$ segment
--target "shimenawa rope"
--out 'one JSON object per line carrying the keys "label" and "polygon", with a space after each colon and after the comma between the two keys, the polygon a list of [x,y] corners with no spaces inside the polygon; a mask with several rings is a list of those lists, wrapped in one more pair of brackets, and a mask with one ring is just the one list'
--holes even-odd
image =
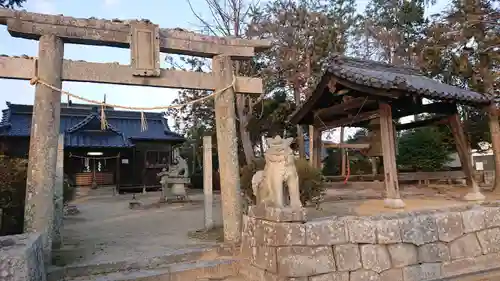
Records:
{"label": "shimenawa rope", "polygon": [[141,111],[141,131],[147,130],[147,124],[146,117],[144,111],[149,110],[163,110],[175,108],[180,108],[197,103],[201,102],[214,97],[222,93],[231,88],[234,88],[236,83],[236,76],[237,75],[233,74],[233,79],[230,85],[227,86],[222,89],[215,91],[209,95],[181,104],[177,105],[156,106],[148,107],[144,107],[126,106],[115,104],[111,104],[103,102],[82,97],[63,90],[53,86],[42,80],[36,75],[29,81],[31,85],[41,84],[55,91],[59,92],[75,99],[94,104],[101,106],[101,129],[104,130],[106,129],[108,124],[106,120],[106,116],[104,110],[106,106],[123,109],[127,109],[132,110]]}

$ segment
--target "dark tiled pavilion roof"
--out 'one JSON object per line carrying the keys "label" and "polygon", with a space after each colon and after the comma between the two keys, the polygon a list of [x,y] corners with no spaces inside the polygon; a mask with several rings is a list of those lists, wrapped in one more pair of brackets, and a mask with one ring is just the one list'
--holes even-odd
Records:
{"label": "dark tiled pavilion roof", "polygon": [[489,97],[483,94],[442,83],[436,80],[424,76],[418,69],[407,67],[400,67],[384,63],[335,55],[329,61],[325,66],[322,76],[318,84],[312,93],[301,106],[298,107],[289,119],[293,123],[301,123],[304,117],[309,114],[310,108],[326,108],[328,105],[321,104],[321,98],[328,90],[327,84],[334,77],[337,84],[348,89],[356,86],[355,91],[362,92],[366,90],[365,94],[375,97],[383,97],[375,92],[395,92],[410,96],[468,104],[477,106],[491,103],[493,100]]}
{"label": "dark tiled pavilion roof", "polygon": [[454,100],[458,102],[479,103],[488,103],[492,100],[483,94],[439,82],[425,76],[417,69],[406,67],[399,67],[383,63],[352,58],[340,57],[338,56],[333,58],[327,66],[325,75],[331,75],[358,84],[378,89],[391,90],[391,89],[404,91],[424,97],[432,99],[441,99]]}

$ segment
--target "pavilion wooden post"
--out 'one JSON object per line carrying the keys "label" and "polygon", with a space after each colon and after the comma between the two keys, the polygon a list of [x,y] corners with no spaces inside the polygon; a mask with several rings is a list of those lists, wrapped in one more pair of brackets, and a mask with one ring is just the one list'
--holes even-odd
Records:
{"label": "pavilion wooden post", "polygon": [[314,148],[313,153],[314,163],[314,167],[320,169],[321,169],[322,163],[322,139],[321,141],[322,131],[318,128],[314,128],[313,138]]}
{"label": "pavilion wooden post", "polygon": [[57,159],[55,179],[54,192],[54,218],[52,234],[52,248],[57,249],[61,247],[62,243],[62,239],[60,231],[63,223],[63,212],[64,204],[63,200],[64,190],[64,134],[59,134],[58,142],[57,155]]}
{"label": "pavilion wooden post", "polygon": [[395,140],[391,106],[385,103],[380,103],[380,119],[381,141],[383,157],[384,174],[386,191],[386,198],[384,201],[385,206],[391,208],[403,208],[406,206],[400,196],[396,163],[395,150]]}
{"label": "pavilion wooden post", "polygon": [[468,146],[468,142],[459,117],[458,113],[452,114],[449,119],[449,123],[453,134],[463,171],[466,177],[467,186],[471,187],[471,191],[465,195],[464,199],[468,201],[481,201],[485,199],[485,196],[480,192],[480,188],[474,178],[473,174],[473,170],[471,158],[469,152]]}
{"label": "pavilion wooden post", "polygon": [[204,203],[204,221],[205,229],[209,229],[213,228],[214,224],[213,217],[213,175],[212,152],[212,136],[203,136],[203,181]]}
{"label": "pavilion wooden post", "polygon": [[311,166],[314,166],[314,140],[314,126],[310,125],[309,126],[309,162]]}
{"label": "pavilion wooden post", "polygon": [[[221,195],[224,238],[225,242],[239,243],[241,236],[241,228],[242,210],[240,194],[240,176],[238,156],[238,140],[236,132],[235,99],[235,93],[232,87],[215,96],[215,110],[217,142],[221,183]],[[216,55],[212,61],[212,69],[214,74],[214,78],[217,79],[217,86],[216,91],[222,90],[230,85],[233,81],[233,68],[231,58],[226,55]]]}
{"label": "pavilion wooden post", "polygon": [[[45,263],[50,263],[51,259],[52,236],[54,211],[54,189],[56,172],[57,152],[60,121],[60,107],[61,93],[40,84],[36,84],[36,88],[31,129],[25,206],[24,223],[24,232],[39,232],[42,236]],[[61,39],[53,35],[42,35],[39,40],[38,77],[54,87],[61,88],[62,84],[61,76],[64,52],[64,45]]]}
{"label": "pavilion wooden post", "polygon": [[[346,175],[346,157],[346,152],[345,148],[340,147],[341,163],[341,175],[344,176]],[[342,144],[344,140],[344,132],[345,128],[343,125],[340,130],[340,144]]]}

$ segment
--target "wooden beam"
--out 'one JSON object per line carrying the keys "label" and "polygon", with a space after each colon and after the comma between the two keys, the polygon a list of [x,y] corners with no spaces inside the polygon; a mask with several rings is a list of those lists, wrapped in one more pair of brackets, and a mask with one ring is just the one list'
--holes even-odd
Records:
{"label": "wooden beam", "polygon": [[[63,65],[62,80],[74,82],[91,82],[109,84],[129,85],[185,89],[208,90],[215,90],[217,81],[211,73],[193,72],[161,69],[160,77],[137,77],[132,75],[134,71],[132,67],[115,63],[97,63],[81,61],[64,60]],[[29,80],[33,78],[35,65],[35,59],[27,57],[10,57],[0,56],[0,78],[11,79]],[[239,93],[254,94],[262,94],[264,89],[260,78],[237,77],[236,80],[235,92]]]}
{"label": "wooden beam", "polygon": [[450,114],[454,113],[456,109],[456,105],[454,103],[444,102],[437,102],[433,103],[420,106],[413,106],[407,110],[403,110],[398,112],[394,112],[393,117],[395,119],[401,118],[406,116],[419,114],[424,113]]}
{"label": "wooden beam", "polygon": [[370,148],[370,144],[364,143],[348,144],[350,143],[325,143],[324,146],[326,148],[338,148],[357,149],[368,149]]}
{"label": "wooden beam", "polygon": [[[60,15],[50,15],[0,8],[0,24],[7,26],[11,36],[28,39],[36,39],[45,34],[53,34],[63,39],[65,43],[70,43],[100,46],[109,46],[123,48],[129,48],[129,37],[133,21],[76,18]],[[229,37],[223,38],[198,34],[177,28],[159,30],[160,52],[205,57],[212,57],[219,54],[225,54],[237,59],[248,59],[254,56],[254,51],[262,51],[271,47],[271,40],[251,40]]]}
{"label": "wooden beam", "polygon": [[396,129],[397,131],[402,130],[407,130],[426,126],[435,125],[441,123],[447,122],[449,117],[447,116],[439,116],[428,119],[416,121],[417,122],[413,122],[402,124],[396,124]]}
{"label": "wooden beam", "polygon": [[378,109],[373,111],[363,112],[358,114],[357,116],[348,117],[339,119],[337,120],[326,122],[321,122],[321,120],[316,120],[314,126],[322,129],[323,130],[340,127],[343,126],[349,126],[356,123],[377,118],[379,117],[379,113]]}
{"label": "wooden beam", "polygon": [[[398,181],[403,182],[407,182],[421,180],[447,180],[462,179],[467,178],[462,170],[457,170],[455,171],[448,171],[426,172],[414,172],[398,173]],[[384,174],[378,174],[375,175],[371,174],[367,174],[365,175],[350,175],[349,181],[356,182],[370,181],[377,180],[384,180]],[[341,181],[345,181],[345,176],[325,176],[326,180],[332,182]]]}
{"label": "wooden beam", "polygon": [[345,114],[345,111],[356,109],[362,106],[375,103],[375,101],[373,100],[369,100],[368,101],[366,97],[358,97],[344,103],[337,104],[329,107],[320,109],[315,112],[315,113],[318,117],[322,119],[327,119],[324,117],[338,115],[335,113],[339,113]]}

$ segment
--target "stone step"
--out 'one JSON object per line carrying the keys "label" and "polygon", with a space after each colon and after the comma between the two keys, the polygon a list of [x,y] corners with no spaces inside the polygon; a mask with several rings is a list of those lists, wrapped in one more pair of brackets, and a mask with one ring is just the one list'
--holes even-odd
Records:
{"label": "stone step", "polygon": [[221,260],[211,260],[180,263],[172,264],[164,268],[152,269],[129,270],[109,273],[85,276],[80,276],[71,278],[67,277],[59,280],[62,281],[179,281],[214,280],[224,280],[231,277],[236,277],[238,270],[238,260],[223,259]]}
{"label": "stone step", "polygon": [[123,272],[130,272],[142,270],[149,270],[169,268],[174,264],[192,263],[200,261],[205,261],[231,259],[236,250],[229,246],[219,245],[219,246],[200,248],[192,248],[176,250],[166,255],[150,257],[144,257],[139,260],[130,260],[108,261],[99,263],[87,264],[75,264],[62,267],[53,266],[49,268],[47,276],[47,281],[59,281],[68,278],[76,278],[82,276],[88,276],[99,275]]}

